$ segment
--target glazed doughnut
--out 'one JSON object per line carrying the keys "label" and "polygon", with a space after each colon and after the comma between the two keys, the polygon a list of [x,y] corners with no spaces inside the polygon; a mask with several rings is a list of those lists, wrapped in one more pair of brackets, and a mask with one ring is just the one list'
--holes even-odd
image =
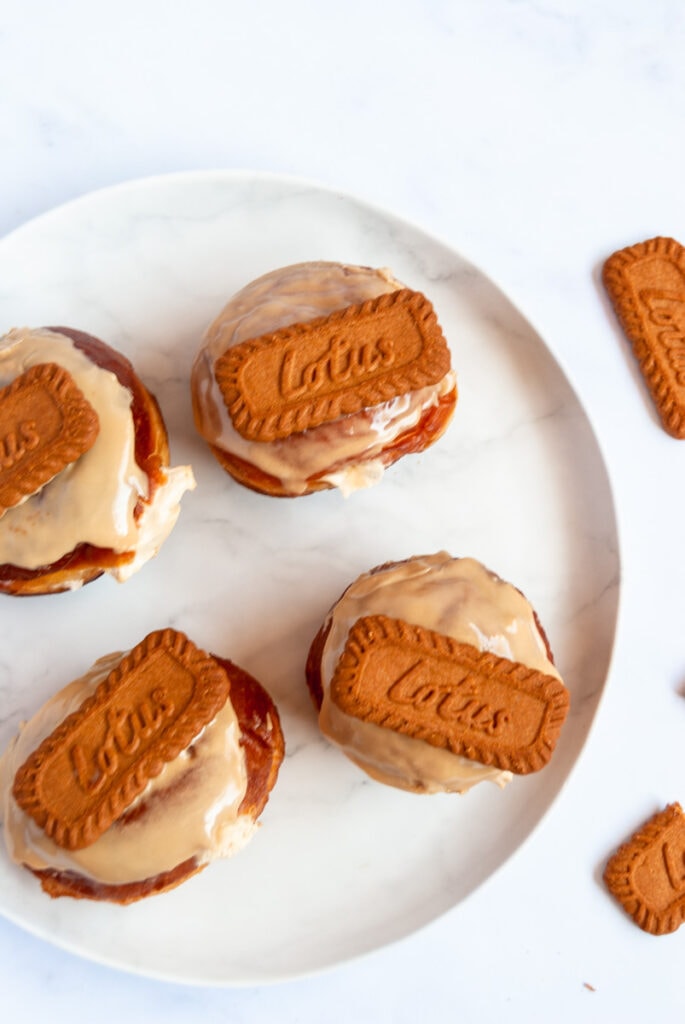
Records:
{"label": "glazed doughnut", "polygon": [[190,467],[170,468],[167,432],[158,403],[138,377],[128,359],[98,339],[69,327],[13,330],[0,339],[0,386],[8,390],[13,381],[43,365],[55,365],[65,370],[95,412],[100,431],[92,447],[36,491],[0,514],[0,592],[16,595],[46,594],[77,588],[106,572],[123,582],[155,554],[177,520],[181,495],[196,485]]}
{"label": "glazed doughnut", "polygon": [[193,367],[191,385],[196,427],[223,469],[245,486],[268,495],[290,497],[336,487],[346,494],[379,481],[385,469],[406,454],[423,451],[444,433],[452,417],[457,399],[456,378],[450,366],[450,355],[430,302],[420,293],[410,291],[388,271],[329,262],[309,262],[278,269],[258,278],[238,292],[209,326]]}
{"label": "glazed doughnut", "polygon": [[[531,605],[517,588],[498,577],[473,558],[453,558],[444,552],[381,565],[352,582],[330,611],[312,642],[306,666],[306,679],[324,735],[375,780],[417,793],[464,792],[485,779],[504,787],[516,773],[538,770],[549,758],[568,707],[568,696],[553,660],[548,640]],[[545,708],[541,723],[519,722],[523,713],[533,717],[541,706]],[[511,678],[520,686],[512,705]]]}
{"label": "glazed doughnut", "polygon": [[[38,877],[48,895],[103,900],[125,904],[174,888],[218,858],[234,855],[252,838],[275,783],[285,750],[277,709],[267,691],[251,676],[229,660],[201,652],[181,632],[166,630],[148,635],[132,652],[104,656],[87,673],[52,698],[19,733],[0,760],[0,814],[4,820],[5,842],[11,858]],[[194,677],[193,721],[183,709],[188,670]],[[44,795],[58,784],[60,792],[70,790],[70,806]],[[177,681],[170,677],[171,658],[185,666]],[[154,661],[161,654],[166,660],[156,677]],[[164,761],[150,768],[154,754]],[[75,814],[82,801],[87,810]]]}

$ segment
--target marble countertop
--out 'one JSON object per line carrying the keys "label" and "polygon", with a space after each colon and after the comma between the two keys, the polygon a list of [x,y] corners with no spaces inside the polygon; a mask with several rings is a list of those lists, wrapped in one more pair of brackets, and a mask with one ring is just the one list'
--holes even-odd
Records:
{"label": "marble countertop", "polygon": [[641,932],[607,894],[600,877],[609,854],[656,810],[685,797],[685,773],[678,760],[685,728],[685,631],[683,624],[685,448],[662,429],[600,283],[601,262],[614,250],[663,233],[685,242],[685,213],[677,198],[685,152],[684,10],[676,0],[601,0],[584,8],[567,0],[506,0],[363,5],[357,0],[330,9],[307,0],[253,5],[196,0],[191,10],[122,0],[115,13],[80,0],[54,5],[42,0],[8,0],[0,33],[0,123],[5,144],[0,169],[0,234],[7,234],[46,211],[97,189],[149,176],[222,169],[289,175],[358,197],[406,219],[461,253],[499,285],[545,340],[586,410],[603,453],[616,505],[621,558],[620,620],[608,680],[584,749],[548,814],[514,855],[465,901],[408,937],[346,964],[282,984],[228,988],[193,986],[153,980],[81,959],[0,918],[0,975],[3,1015],[16,1020],[79,1020],[96,1012],[100,1021],[314,1021],[450,1019],[591,1021],[683,1018],[685,997],[680,974],[685,930],[657,938]]}

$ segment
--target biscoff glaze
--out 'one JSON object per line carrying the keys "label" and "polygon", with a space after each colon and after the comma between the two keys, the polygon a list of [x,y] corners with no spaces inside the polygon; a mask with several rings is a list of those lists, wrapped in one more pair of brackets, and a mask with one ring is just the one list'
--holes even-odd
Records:
{"label": "biscoff glaze", "polygon": [[303,494],[309,480],[316,476],[348,493],[376,482],[383,473],[382,451],[393,440],[416,425],[424,413],[455,388],[455,375],[451,370],[439,384],[399,396],[365,411],[272,442],[251,442],[235,430],[214,374],[215,361],[230,347],[296,323],[304,323],[405,287],[386,270],[328,262],[307,262],[279,269],[260,277],[238,292],[209,326],[192,371],[193,399],[196,427],[207,442],[246,461],[279,480],[288,494]]}
{"label": "biscoff glaze", "polygon": [[419,556],[361,576],[345,592],[329,616],[330,627],[321,662],[322,703],[319,719],[321,731],[371,776],[382,782],[417,792],[464,792],[480,781],[489,780],[503,787],[511,778],[511,773],[481,764],[419,740],[345,714],[330,698],[330,683],[352,626],[362,616],[385,615],[434,631],[478,648],[560,678],[549,656],[529,602],[514,586],[502,580],[473,558],[457,558],[443,552],[432,555]]}
{"label": "biscoff glaze", "polygon": [[115,823],[91,845],[73,852],[56,845],[18,805],[11,794],[17,769],[66,716],[76,710],[125,655],[118,653],[101,658],[86,675],[70,684],[49,701],[19,733],[0,760],[0,817],[3,821],[6,847],[13,861],[36,870],[49,869],[72,872],[105,885],[120,885],[152,878],[193,857],[198,865],[236,853],[250,838],[258,826],[250,816],[237,813],[247,788],[245,757],[240,742],[240,726],[229,698],[215,717],[174,761],[168,762]]}
{"label": "biscoff glaze", "polygon": [[[64,335],[44,329],[16,328],[0,339],[0,387],[11,382],[31,367],[51,361],[65,368],[99,417],[99,435],[91,448],[39,491],[0,517],[0,563],[33,570],[53,563],[83,542],[120,553],[131,552],[131,560],[109,571],[119,580],[127,578],[156,552],[177,521],[181,495],[196,486],[190,466],[166,469],[166,479],[156,490],[151,503],[146,502],[150,485],[146,474],[135,462],[135,434],[131,408],[131,392],[120,384],[115,374],[95,364]],[[137,521],[133,513],[140,498],[144,501],[142,514]]]}

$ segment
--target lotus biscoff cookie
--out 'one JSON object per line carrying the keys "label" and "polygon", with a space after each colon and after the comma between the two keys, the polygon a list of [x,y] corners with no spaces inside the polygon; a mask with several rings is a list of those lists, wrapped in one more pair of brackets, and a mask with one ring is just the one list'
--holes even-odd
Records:
{"label": "lotus biscoff cookie", "polygon": [[181,632],[166,628],[150,634],[130,651],[102,657],[86,675],[72,683],[47,703],[21,731],[0,760],[0,807],[9,857],[35,875],[50,895],[80,897],[126,904],[177,886],[215,859],[237,853],[252,836],[275,783],[285,748],[277,708],[263,686],[232,662],[200,650]]}
{"label": "lotus biscoff cookie", "polygon": [[675,802],[653,816],[611,857],[605,868],[604,879],[610,891],[643,930],[655,935],[673,932],[685,921],[685,816],[679,803]]}
{"label": "lotus biscoff cookie", "polygon": [[471,558],[457,558],[442,552],[386,564],[360,576],[332,607],[311,645],[305,673],[323,734],[375,780],[418,793],[464,792],[485,779],[505,786],[515,774],[523,775],[544,768],[552,756],[569,708],[569,694],[555,666],[549,644],[533,608],[520,591]]}
{"label": "lotus biscoff cookie", "polygon": [[373,723],[481,763],[519,774],[540,770],[549,760],[568,709],[568,692],[556,678],[445,635],[385,616],[378,615],[359,618],[351,630],[331,683],[331,697],[338,708],[360,720]]}
{"label": "lotus biscoff cookie", "polygon": [[631,343],[641,371],[666,431],[677,439],[685,438],[685,249],[675,240],[665,237],[657,237],[618,251],[608,258],[603,267],[603,280],[620,322]]}
{"label": "lotus biscoff cookie", "polygon": [[330,262],[310,262],[282,268],[253,281],[235,295],[208,328],[193,367],[191,386],[196,427],[223,468],[243,485],[272,496],[295,496],[337,487],[346,494],[378,482],[386,468],[408,453],[423,451],[444,433],[453,415],[457,397],[456,382],[449,349],[431,302],[424,294],[405,287],[389,271]]}

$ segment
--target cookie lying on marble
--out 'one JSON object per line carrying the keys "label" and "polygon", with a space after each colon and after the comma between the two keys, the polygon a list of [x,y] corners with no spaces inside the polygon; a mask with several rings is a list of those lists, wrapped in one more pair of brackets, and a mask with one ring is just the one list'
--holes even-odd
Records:
{"label": "cookie lying on marble", "polygon": [[295,496],[338,486],[345,494],[378,481],[385,469],[407,453],[423,451],[443,434],[454,412],[457,395],[448,347],[431,304],[423,294],[406,288],[387,271],[328,262],[312,262],[281,268],[253,281],[235,295],[209,327],[191,373],[195,424],[222,467],[243,485],[273,496]]}
{"label": "cookie lying on marble", "polygon": [[306,667],[307,682],[318,712],[321,731],[371,777],[387,784],[416,792],[464,792],[486,778],[504,786],[513,775],[541,770],[551,757],[569,707],[569,695],[555,667],[549,645],[534,610],[520,591],[471,558],[453,558],[443,552],[379,566],[353,582],[332,608],[311,645]]}
{"label": "cookie lying on marble", "polygon": [[685,816],[679,803],[675,802],[653,816],[609,859],[604,872],[604,879],[610,891],[643,931],[656,935],[674,932],[685,920]]}
{"label": "cookie lying on marble", "polygon": [[181,496],[196,485],[190,467],[170,468],[167,432],[157,401],[140,380],[129,361],[105,343],[82,332],[63,328],[14,329],[0,339],[0,592],[17,595],[47,594],[77,588],[106,572],[122,582],[157,552],[176,522]]}
{"label": "cookie lying on marble", "polygon": [[622,326],[631,343],[641,371],[666,431],[677,439],[685,438],[685,248],[671,238],[657,237],[618,251],[608,258],[603,267],[603,281]]}
{"label": "cookie lying on marble", "polygon": [[285,748],[277,710],[270,696],[257,681],[230,661],[200,651],[183,633],[167,628],[151,633],[131,651],[102,657],[86,674],[51,699],[18,734],[0,761],[0,796],[6,846],[12,859],[35,874],[48,894],[127,903],[174,888],[218,857],[232,856],[250,840],[276,781]]}

